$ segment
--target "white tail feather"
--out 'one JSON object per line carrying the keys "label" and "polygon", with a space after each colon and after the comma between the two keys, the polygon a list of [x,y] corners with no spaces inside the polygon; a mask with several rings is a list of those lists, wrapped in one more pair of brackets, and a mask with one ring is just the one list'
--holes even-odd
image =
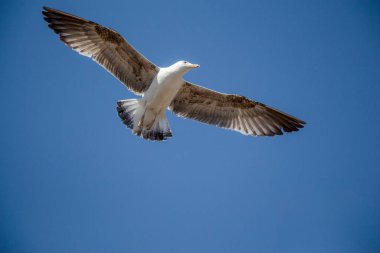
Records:
{"label": "white tail feather", "polygon": [[[165,110],[163,110],[156,115],[150,123],[148,128],[148,126],[144,124],[145,110],[145,107],[141,99],[129,99],[127,100],[122,100],[117,102],[117,108],[118,114],[122,121],[128,128],[132,129],[133,133],[146,139],[159,141],[166,140],[167,138],[172,136],[167,118],[166,117]],[[146,123],[150,122],[145,122]]]}

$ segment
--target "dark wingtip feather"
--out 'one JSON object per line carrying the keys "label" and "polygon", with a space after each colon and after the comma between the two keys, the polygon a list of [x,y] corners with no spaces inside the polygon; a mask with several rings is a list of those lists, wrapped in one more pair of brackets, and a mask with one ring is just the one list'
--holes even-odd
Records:
{"label": "dark wingtip feather", "polygon": [[55,28],[54,24],[50,23],[49,22],[48,27],[53,30],[56,34],[60,34],[60,31]]}
{"label": "dark wingtip feather", "polygon": [[51,8],[46,6],[43,6],[43,8],[48,14],[48,12],[53,13],[59,13],[62,12],[56,9]]}
{"label": "dark wingtip feather", "polygon": [[299,123],[304,125],[307,124],[305,121],[298,119],[298,121]]}

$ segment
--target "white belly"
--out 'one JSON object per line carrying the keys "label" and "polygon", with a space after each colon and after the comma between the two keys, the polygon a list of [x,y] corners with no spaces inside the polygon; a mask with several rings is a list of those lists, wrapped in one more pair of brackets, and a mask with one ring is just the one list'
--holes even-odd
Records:
{"label": "white belly", "polygon": [[153,80],[148,90],[144,94],[144,99],[146,103],[146,108],[153,109],[157,111],[157,112],[165,108],[166,109],[171,103],[178,91],[184,83],[182,76],[178,76],[167,71],[162,68],[157,75]]}

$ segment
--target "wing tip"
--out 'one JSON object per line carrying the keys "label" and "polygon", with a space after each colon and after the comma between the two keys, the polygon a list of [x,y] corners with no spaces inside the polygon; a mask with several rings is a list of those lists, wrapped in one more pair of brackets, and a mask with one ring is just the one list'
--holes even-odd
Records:
{"label": "wing tip", "polygon": [[56,12],[58,12],[58,10],[45,6],[43,6],[42,9],[43,9],[42,13],[45,15],[49,13]]}

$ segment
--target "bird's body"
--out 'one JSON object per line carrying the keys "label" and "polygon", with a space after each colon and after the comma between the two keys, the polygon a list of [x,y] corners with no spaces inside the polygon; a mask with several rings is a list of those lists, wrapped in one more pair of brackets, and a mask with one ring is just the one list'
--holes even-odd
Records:
{"label": "bird's body", "polygon": [[160,68],[145,58],[115,31],[88,20],[60,11],[44,7],[45,20],[49,23],[49,27],[59,34],[61,40],[74,50],[83,55],[91,58],[106,69],[136,94],[143,97],[139,99],[133,99],[121,100],[117,102],[117,111],[124,124],[128,127],[137,135],[150,140],[164,140],[172,136],[166,116],[167,108],[180,117],[189,118],[220,127],[234,130],[246,135],[259,136],[266,136],[281,135],[283,131],[287,132],[298,131],[305,122],[278,110],[238,95],[220,93],[185,81],[182,77],[189,71],[200,66],[186,61],[179,61],[166,68]]}
{"label": "bird's body", "polygon": [[156,76],[153,80],[148,90],[144,94],[143,100],[146,102],[147,109],[160,110],[168,108],[177,93],[184,83],[183,76],[185,73],[179,69],[172,66],[167,68],[161,68]]}
{"label": "bird's body", "polygon": [[[131,126],[134,133],[138,135],[144,136],[148,139],[155,138],[165,138],[171,136],[168,122],[166,118],[166,110],[170,105],[178,92],[185,83],[182,76],[190,69],[184,67],[184,61],[180,61],[167,68],[160,68],[157,74],[153,79],[149,87],[143,94],[143,98],[136,100],[135,99],[122,101],[118,103],[118,108],[119,114],[123,120],[131,118],[133,122]],[[192,67],[198,67],[198,65],[186,63]],[[133,115],[129,113],[132,109]]]}

